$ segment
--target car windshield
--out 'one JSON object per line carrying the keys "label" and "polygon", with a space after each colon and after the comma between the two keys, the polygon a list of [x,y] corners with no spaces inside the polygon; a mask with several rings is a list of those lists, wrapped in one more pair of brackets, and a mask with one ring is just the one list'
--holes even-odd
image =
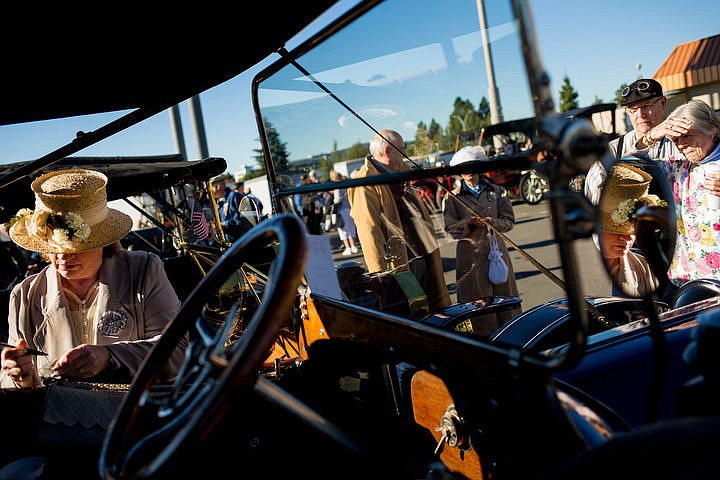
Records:
{"label": "car windshield", "polygon": [[[310,233],[315,236],[308,281],[312,292],[412,318],[451,323],[453,329],[485,337],[514,315],[566,295],[552,232],[549,208],[543,197],[548,183],[541,164],[546,160],[532,144],[534,108],[516,21],[509,1],[468,2],[451,9],[435,1],[418,8],[415,2],[400,0],[382,3],[311,50],[299,47],[255,78],[256,114],[267,138],[266,171],[276,208],[303,216]],[[590,295],[608,295],[611,288],[590,240],[585,241],[586,259]],[[461,320],[447,309],[471,306],[485,306],[499,313]],[[433,173],[449,166],[477,173],[446,175]],[[503,262],[492,283],[498,256]],[[322,273],[322,268],[334,268],[337,275]],[[558,304],[558,313],[568,310],[566,304]],[[497,244],[499,254],[490,251]]]}
{"label": "car windshield", "polygon": [[[481,30],[479,3],[467,2],[460,8],[449,9],[440,4],[427,4],[418,9],[413,1],[394,1],[380,4],[369,13],[316,48],[261,82],[258,94],[263,121],[277,132],[278,140],[287,146],[288,158],[273,159],[277,174],[294,174],[299,160],[307,167],[309,160],[332,162],[338,171],[351,172],[363,155],[362,146],[368,143],[375,129],[392,129],[401,133],[410,147],[407,153],[422,166],[434,165],[438,153],[454,146],[454,142],[477,142],[478,138],[455,138],[491,123],[491,113],[500,115],[493,123],[533,116],[533,109],[516,26],[508,1],[485,2],[487,31]],[[343,158],[350,147],[355,147],[356,158]],[[367,25],[371,25],[378,35],[367,37]],[[490,103],[492,94],[497,100],[497,113]],[[487,54],[492,54],[492,66],[484,60]],[[487,49],[483,48],[483,38],[488,40]]]}

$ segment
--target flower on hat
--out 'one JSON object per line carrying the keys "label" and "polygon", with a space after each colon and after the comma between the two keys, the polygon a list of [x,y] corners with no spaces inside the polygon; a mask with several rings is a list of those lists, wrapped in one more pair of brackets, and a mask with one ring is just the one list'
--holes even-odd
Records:
{"label": "flower on hat", "polygon": [[11,217],[9,221],[5,224],[8,229],[14,225],[17,222],[23,218],[27,216],[29,216],[33,214],[33,210],[26,208],[22,208],[17,212],[15,216]]}
{"label": "flower on hat", "polygon": [[88,224],[84,223],[81,216],[73,212],[66,212],[57,214],[50,215],[48,224],[52,226],[57,225],[52,228],[52,239],[57,243],[65,247],[72,247],[72,241],[86,242],[90,236],[91,230]]}
{"label": "flower on hat", "polygon": [[36,212],[26,208],[22,208],[8,223],[9,227],[25,217],[32,216],[31,222],[28,230],[32,230],[38,237],[43,238],[50,239],[56,244],[64,248],[75,248],[74,242],[87,242],[90,237],[91,229],[89,225],[83,222],[83,218],[78,214],[74,212],[64,212],[52,213],[44,210]]}
{"label": "flower on hat", "polygon": [[649,194],[638,198],[632,198],[624,200],[618,204],[618,206],[611,214],[611,220],[615,226],[622,226],[627,225],[635,218],[637,210],[644,206],[668,206],[667,202],[660,199],[657,195]]}

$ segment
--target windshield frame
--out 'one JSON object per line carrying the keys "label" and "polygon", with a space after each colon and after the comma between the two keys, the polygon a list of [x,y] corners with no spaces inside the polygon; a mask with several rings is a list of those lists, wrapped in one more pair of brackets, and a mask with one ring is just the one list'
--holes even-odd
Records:
{"label": "windshield frame", "polygon": [[[437,177],[458,175],[462,172],[485,173],[513,161],[513,166],[528,167],[530,162],[524,157],[507,157],[482,163],[472,162],[463,166],[450,167],[446,166],[412,169],[408,171],[392,173],[381,177],[349,178],[328,185],[327,182],[298,186],[289,185],[280,181],[273,163],[259,99],[259,93],[262,83],[306,53],[319,45],[362,15],[382,2],[374,0],[360,3],[292,51],[281,50],[279,59],[254,77],[252,84],[252,97],[272,203],[273,213],[286,211],[293,195],[312,192],[322,192],[340,188],[398,183],[424,178],[434,179],[437,183]],[[522,55],[532,98],[534,116],[524,119],[531,124],[529,135],[532,143],[542,149],[555,150],[560,149],[558,132],[565,128],[569,119],[559,119],[555,112],[549,78],[542,66],[539,53],[529,3],[523,0],[510,0],[512,11],[516,18],[518,34],[522,45]],[[567,292],[571,320],[574,332],[568,340],[568,348],[561,353],[543,360],[530,362],[554,369],[570,368],[579,362],[586,342],[588,315],[582,293],[576,285],[570,285]],[[571,278],[577,270],[568,235],[561,234],[557,240],[565,278]],[[564,210],[553,204],[552,220],[556,234],[566,227],[556,219],[563,216]]]}

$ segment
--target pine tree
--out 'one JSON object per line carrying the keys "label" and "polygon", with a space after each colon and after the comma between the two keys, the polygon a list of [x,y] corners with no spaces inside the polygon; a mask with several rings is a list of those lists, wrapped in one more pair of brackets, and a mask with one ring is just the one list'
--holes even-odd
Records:
{"label": "pine tree", "polygon": [[[286,143],[281,142],[279,134],[268,120],[263,120],[268,141],[269,150],[275,166],[276,171],[281,172],[286,172],[288,169],[288,153],[286,147]],[[259,165],[259,169],[254,176],[260,176],[266,174],[265,169],[264,156],[261,149],[256,149],[254,150],[257,154],[254,158]]]}
{"label": "pine tree", "polygon": [[578,108],[577,98],[579,94],[575,90],[571,84],[568,76],[566,74],[563,79],[563,83],[559,95],[560,102],[559,109],[560,113],[569,111],[573,109]]}
{"label": "pine tree", "polygon": [[415,144],[417,145],[425,139],[429,137],[428,133],[428,129],[424,122],[420,121],[416,124]]}
{"label": "pine tree", "polygon": [[441,141],[442,137],[442,128],[439,123],[436,122],[434,118],[430,122],[428,129],[428,136],[436,143]]}
{"label": "pine tree", "polygon": [[491,122],[491,112],[489,102],[485,96],[483,96],[479,104],[477,112],[480,117],[485,122],[485,125],[489,125]]}

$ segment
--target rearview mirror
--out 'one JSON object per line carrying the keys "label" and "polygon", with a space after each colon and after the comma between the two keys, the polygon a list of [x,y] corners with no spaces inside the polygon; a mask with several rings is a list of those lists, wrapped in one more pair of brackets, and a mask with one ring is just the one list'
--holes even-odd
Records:
{"label": "rearview mirror", "polygon": [[658,162],[630,157],[615,163],[609,168],[598,206],[597,232],[600,250],[604,264],[615,287],[625,295],[636,298],[645,297],[660,289],[664,290],[669,281],[667,274],[675,249],[676,227],[674,201],[667,177]]}

